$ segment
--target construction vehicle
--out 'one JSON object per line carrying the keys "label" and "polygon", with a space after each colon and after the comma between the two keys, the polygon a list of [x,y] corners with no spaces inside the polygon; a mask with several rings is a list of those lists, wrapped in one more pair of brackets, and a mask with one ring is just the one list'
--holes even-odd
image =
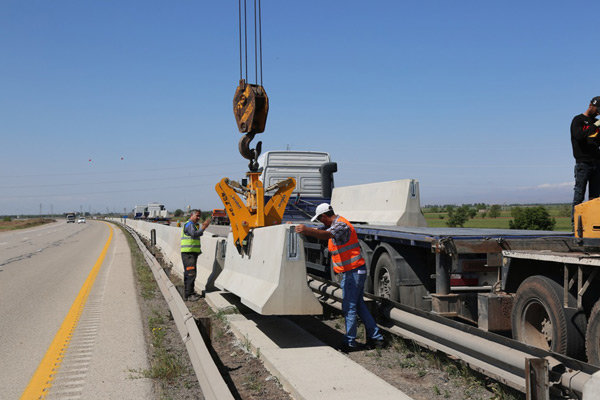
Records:
{"label": "construction vehicle", "polygon": [[229,219],[225,210],[223,209],[213,209],[211,215],[211,224],[218,225],[229,225]]}
{"label": "construction vehicle", "polygon": [[[333,189],[331,203],[335,212],[353,222],[367,266],[366,290],[381,298],[449,318],[456,318],[488,331],[509,334],[523,342],[582,359],[587,358],[592,363],[600,365],[600,281],[596,276],[600,263],[600,253],[588,254],[585,240],[600,237],[599,204],[589,204],[578,207],[576,213],[577,235],[565,232],[454,228],[428,228],[420,209],[418,182],[413,179]],[[216,286],[240,296],[242,302],[261,314],[311,314],[317,309],[312,294],[306,291],[299,268],[335,281],[339,278],[332,271],[326,242],[296,235],[292,226],[280,225],[287,202],[301,176],[287,177],[283,182],[267,183],[266,170],[260,171],[259,160],[262,142],[251,150],[250,143],[256,134],[264,130],[268,108],[268,98],[261,84],[250,85],[242,76],[242,29],[240,8],[240,82],[234,97],[234,113],[239,131],[244,134],[237,145],[241,155],[250,161],[246,182],[238,183],[224,178],[215,186],[230,219],[232,231],[227,240],[227,252],[223,270],[215,282]],[[268,201],[264,195],[270,188],[279,190]],[[254,244],[251,239],[254,228],[257,240]],[[237,194],[247,198],[244,203]]]}
{"label": "construction vehicle", "polygon": [[[593,310],[600,297],[600,282],[595,273],[600,266],[600,254],[588,252],[598,248],[597,243],[591,241],[597,233],[600,222],[585,216],[600,215],[600,200],[584,203],[576,208],[576,236],[568,232],[511,230],[503,229],[428,228],[420,209],[419,184],[415,179],[334,188],[331,199],[334,211],[352,222],[359,238],[363,256],[367,264],[368,276],[365,287],[367,292],[394,302],[450,318],[458,319],[488,331],[511,335],[526,343],[581,359],[600,365],[600,343],[600,305]],[[277,180],[278,162],[284,176],[292,175],[297,182],[315,177],[313,154],[306,153],[305,164],[299,152],[287,155],[273,151],[274,165],[262,159],[262,176],[265,181]],[[304,250],[304,263],[307,272],[335,281],[340,279],[332,272],[326,242],[306,237],[300,241]],[[266,268],[262,260],[256,259],[260,271]],[[222,288],[236,290],[223,279]],[[239,297],[252,297],[240,288]],[[584,355],[586,336],[588,340],[588,356]],[[307,216],[302,223],[314,225]],[[273,230],[273,235],[283,235],[280,231]],[[248,246],[245,251],[252,252],[252,246]],[[244,265],[244,272],[252,268]],[[256,307],[264,311],[269,307]]]}

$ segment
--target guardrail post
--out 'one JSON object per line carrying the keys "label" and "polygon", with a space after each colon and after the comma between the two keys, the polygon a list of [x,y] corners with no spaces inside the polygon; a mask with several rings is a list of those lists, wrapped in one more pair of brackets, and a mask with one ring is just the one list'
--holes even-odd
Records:
{"label": "guardrail post", "polygon": [[549,367],[548,360],[541,358],[526,358],[525,361],[526,396],[526,400],[549,400]]}

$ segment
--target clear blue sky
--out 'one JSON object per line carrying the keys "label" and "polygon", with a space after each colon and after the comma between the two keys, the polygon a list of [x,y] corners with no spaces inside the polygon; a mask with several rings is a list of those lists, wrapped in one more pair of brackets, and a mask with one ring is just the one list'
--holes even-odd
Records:
{"label": "clear blue sky", "polygon": [[[338,164],[336,186],[409,178],[419,179],[422,204],[542,202],[571,202],[573,165],[568,129],[573,116],[584,111],[592,97],[600,94],[597,81],[598,16],[591,2],[540,1],[462,2],[434,1],[263,1],[263,81],[271,102],[267,128],[260,136],[264,151],[281,149],[327,151]],[[43,212],[127,210],[152,201],[162,202],[171,210],[188,206],[210,209],[221,205],[213,186],[224,176],[239,180],[248,168],[236,147],[239,137],[232,111],[232,98],[239,78],[237,1],[179,1],[3,0],[0,9],[0,214]]]}

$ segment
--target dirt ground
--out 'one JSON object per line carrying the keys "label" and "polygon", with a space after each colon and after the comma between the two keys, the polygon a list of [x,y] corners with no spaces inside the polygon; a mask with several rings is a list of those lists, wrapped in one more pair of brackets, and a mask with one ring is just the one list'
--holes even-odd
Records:
{"label": "dirt ground", "polygon": [[[460,363],[452,361],[443,355],[426,350],[411,342],[388,334],[386,338],[387,345],[384,349],[362,350],[351,353],[347,356],[416,400],[448,399],[452,400],[477,399],[485,400],[524,399],[524,395],[473,371]],[[292,398],[283,389],[276,378],[271,375],[260,360],[251,354],[249,347],[238,341],[229,328],[226,317],[223,313],[215,314],[201,298],[198,302],[187,302],[188,307],[196,319],[205,318],[210,319],[210,333],[202,332],[205,337],[210,336],[210,349],[214,359],[236,399],[282,400]],[[169,320],[167,334],[169,350],[182,360],[184,367],[180,376],[171,380],[156,380],[157,398],[182,400],[203,398],[184,345],[170,316],[166,303],[159,291],[155,299],[143,306],[146,321],[157,312]],[[327,308],[324,316],[312,317],[288,317],[293,321],[325,343],[337,349],[344,333],[344,320],[337,310]],[[175,277],[170,277],[175,284],[181,286],[181,281]],[[359,329],[359,338],[365,336],[362,325]]]}

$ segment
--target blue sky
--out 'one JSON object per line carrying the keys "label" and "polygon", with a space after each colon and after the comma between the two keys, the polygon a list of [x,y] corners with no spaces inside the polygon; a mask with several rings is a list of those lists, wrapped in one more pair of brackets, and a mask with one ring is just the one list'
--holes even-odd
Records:
{"label": "blue sky", "polygon": [[[301,2],[262,0],[263,82],[271,101],[266,131],[259,135],[264,151],[281,149],[327,151],[338,164],[336,186],[409,178],[419,179],[422,204],[571,202],[573,166],[569,135],[571,117],[584,111],[592,97],[600,94],[596,80],[596,17],[588,2],[541,1],[463,2],[431,1],[306,1]],[[232,111],[232,99],[239,77],[237,1],[62,1],[1,1],[0,10],[0,214],[44,212],[130,210],[137,204],[158,201],[172,210],[189,206],[207,209],[221,206],[213,186],[224,176],[239,180],[247,170],[247,163],[236,150],[239,137]]]}

